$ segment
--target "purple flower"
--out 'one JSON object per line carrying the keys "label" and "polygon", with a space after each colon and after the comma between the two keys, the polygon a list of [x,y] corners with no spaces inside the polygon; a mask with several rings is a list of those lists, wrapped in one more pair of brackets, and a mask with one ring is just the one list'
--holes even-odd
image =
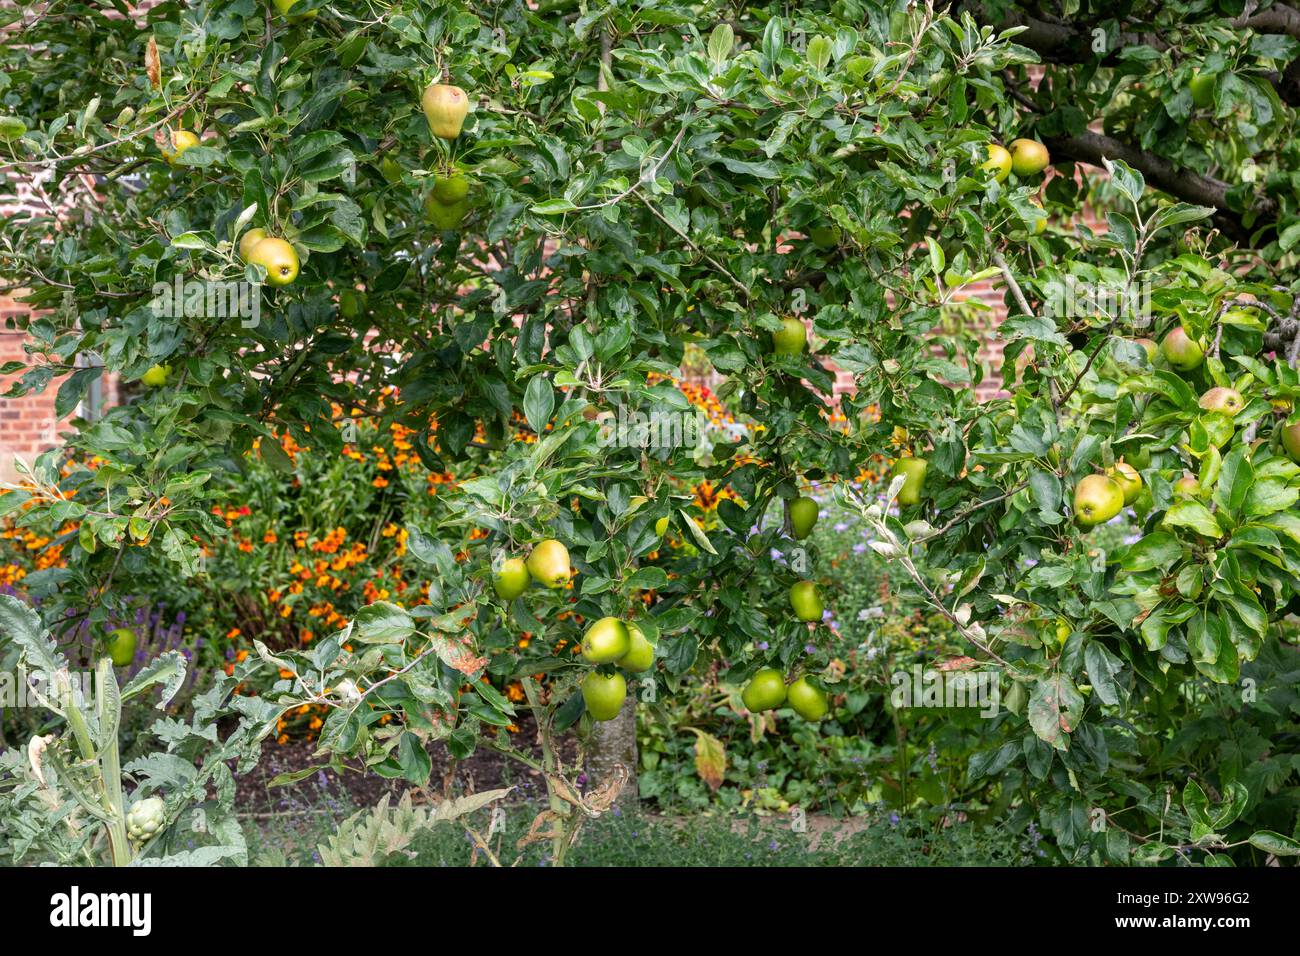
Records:
{"label": "purple flower", "polygon": [[837,532],[842,532],[848,529],[848,525],[843,522],[838,522],[833,526],[833,530]]}
{"label": "purple flower", "polygon": [[762,651],[765,651],[769,649],[769,643],[766,641],[760,641],[756,643],[756,648]]}
{"label": "purple flower", "polygon": [[856,554],[860,554],[864,553],[867,549],[867,545],[860,543],[853,545],[852,551]]}

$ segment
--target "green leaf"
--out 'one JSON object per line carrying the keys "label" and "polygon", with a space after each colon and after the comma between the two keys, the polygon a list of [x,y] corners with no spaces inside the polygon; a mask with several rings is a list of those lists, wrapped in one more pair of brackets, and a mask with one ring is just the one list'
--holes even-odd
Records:
{"label": "green leaf", "polygon": [[529,381],[524,398],[524,412],[530,428],[539,435],[543,434],[554,410],[554,391],[546,376],[538,374]]}
{"label": "green leaf", "polygon": [[357,640],[366,644],[399,644],[416,631],[414,620],[407,611],[389,602],[379,601],[361,608],[356,614],[353,622],[352,633]]}
{"label": "green leaf", "polygon": [[1275,856],[1295,856],[1300,855],[1300,841],[1269,830],[1260,830],[1252,834],[1249,839],[1249,843],[1253,846]]}
{"label": "green leaf", "polygon": [[1162,523],[1167,526],[1188,528],[1206,537],[1215,538],[1221,537],[1224,533],[1215,516],[1203,505],[1197,501],[1178,501],[1167,511]]}
{"label": "green leaf", "polygon": [[1126,571],[1143,571],[1157,568],[1166,569],[1184,555],[1186,549],[1182,542],[1173,534],[1157,531],[1145,536],[1123,552],[1119,564]]}

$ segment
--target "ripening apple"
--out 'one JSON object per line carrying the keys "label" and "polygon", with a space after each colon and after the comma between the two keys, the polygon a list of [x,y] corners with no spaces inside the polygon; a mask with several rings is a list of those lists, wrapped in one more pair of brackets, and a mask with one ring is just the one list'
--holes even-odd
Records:
{"label": "ripening apple", "polygon": [[448,205],[456,203],[466,198],[469,191],[469,180],[462,174],[455,172],[446,176],[440,175],[436,177],[432,192],[433,197],[439,202]]}
{"label": "ripening apple", "polygon": [[443,232],[459,230],[469,210],[469,202],[468,197],[464,197],[457,201],[449,203],[443,203],[437,200],[436,196],[431,192],[425,203],[425,212],[428,219],[439,231]]}
{"label": "ripening apple", "polygon": [[1244,397],[1235,389],[1227,387],[1214,387],[1203,393],[1198,402],[1200,408],[1207,411],[1215,412],[1234,417],[1244,408]]}
{"label": "ripening apple", "polygon": [[169,132],[172,150],[163,150],[164,159],[171,165],[175,165],[181,155],[187,150],[200,142],[199,136],[188,130],[174,130]]}
{"label": "ripening apple", "polygon": [[1050,156],[1048,150],[1042,143],[1031,139],[1017,139],[1012,142],[1010,151],[1011,159],[1011,169],[1019,177],[1025,177],[1038,174],[1050,164]]}
{"label": "ripening apple", "polygon": [[251,248],[247,262],[264,266],[267,273],[267,283],[279,287],[290,285],[299,275],[299,261],[298,256],[292,245],[282,238],[268,237],[263,239]]}
{"label": "ripening apple", "polygon": [[1194,498],[1199,496],[1201,489],[1199,481],[1195,476],[1186,473],[1174,482],[1173,489],[1175,497],[1184,498]]}
{"label": "ripening apple", "polygon": [[790,588],[790,602],[796,616],[800,621],[809,622],[816,622],[822,619],[824,611],[824,605],[819,593],[813,582],[804,580],[796,583]]}
{"label": "ripening apple", "polygon": [[339,312],[342,317],[349,319],[359,318],[364,312],[366,304],[365,296],[357,290],[352,288],[343,288],[339,294]]}
{"label": "ripening apple", "polygon": [[802,321],[794,317],[784,317],[782,321],[782,328],[772,334],[774,353],[778,355],[797,355],[802,353],[806,347],[807,335],[806,327]]}
{"label": "ripening apple", "polygon": [[790,503],[789,509],[792,529],[795,538],[801,540],[807,537],[815,525],[819,515],[819,507],[816,501],[806,496],[800,496]]}
{"label": "ripening apple", "polygon": [[742,701],[747,710],[756,713],[776,709],[785,701],[787,692],[783,674],[773,668],[762,668],[756,672],[742,691]]}
{"label": "ripening apple", "polygon": [[1290,458],[1296,463],[1300,463],[1300,423],[1281,428],[1281,443]]}
{"label": "ripening apple", "polygon": [[595,721],[606,721],[614,719],[619,713],[626,698],[626,681],[622,674],[616,673],[605,675],[592,671],[585,676],[582,682],[581,691],[587,711]]}
{"label": "ripening apple", "polygon": [[141,377],[140,382],[145,386],[151,388],[161,387],[167,383],[172,372],[172,368],[170,364],[155,364],[148,369]]}
{"label": "ripening apple", "polygon": [[616,661],[617,666],[630,673],[638,673],[648,669],[653,665],[655,648],[634,623],[628,623],[626,627],[630,638],[628,651]]}
{"label": "ripening apple", "polygon": [[905,480],[898,493],[897,500],[900,506],[907,507],[917,505],[921,500],[928,461],[922,458],[903,457],[899,459],[895,464],[891,474],[891,478],[900,475],[905,476]]}
{"label": "ripening apple", "polygon": [[1177,326],[1168,333],[1161,345],[1161,350],[1165,358],[1173,368],[1183,371],[1190,371],[1200,366],[1204,359],[1204,351],[1201,345],[1191,338],[1182,326]]}
{"label": "ripening apple", "polygon": [[800,677],[787,687],[787,703],[799,716],[808,721],[818,721],[825,717],[829,710],[828,695],[808,681],[806,677]]}
{"label": "ripening apple", "polygon": [[1121,459],[1106,473],[1121,487],[1124,504],[1131,504],[1140,493],[1143,485],[1142,478],[1135,467]]}
{"label": "ripening apple", "polygon": [[445,139],[455,139],[460,135],[464,121],[469,109],[469,101],[464,91],[456,86],[439,83],[434,83],[427,87],[422,96],[421,104],[433,136]]}
{"label": "ripening apple", "polygon": [[566,548],[560,541],[549,539],[541,542],[533,548],[526,561],[527,569],[533,578],[547,588],[553,589],[565,586],[571,577],[570,559]]}
{"label": "ripening apple", "polygon": [[1077,522],[1084,527],[1091,527],[1105,522],[1117,515],[1124,505],[1124,494],[1120,485],[1109,476],[1100,474],[1094,474],[1083,477],[1076,486],[1074,497],[1074,507]]}
{"label": "ripening apple", "polygon": [[131,629],[123,627],[116,629],[109,633],[107,643],[107,651],[114,665],[118,667],[127,667],[134,661],[137,645],[137,636]]}
{"label": "ripening apple", "polygon": [[1145,350],[1149,362],[1154,363],[1159,352],[1159,346],[1152,338],[1142,337],[1133,340],[1135,344],[1139,345]]}
{"label": "ripening apple", "polygon": [[628,653],[631,645],[631,638],[627,627],[623,621],[613,616],[602,618],[591,624],[582,638],[581,651],[587,661],[594,664],[612,663]]}
{"label": "ripening apple", "polygon": [[531,576],[524,560],[515,556],[504,561],[499,569],[493,573],[493,585],[496,595],[505,600],[513,600],[525,592],[531,582]]}
{"label": "ripening apple", "polygon": [[238,250],[241,260],[248,262],[253,248],[264,239],[268,237],[266,230],[261,228],[254,228],[246,231],[239,241]]}
{"label": "ripening apple", "polygon": [[1189,88],[1194,106],[1201,109],[1209,108],[1213,105],[1217,88],[1217,76],[1212,74],[1204,74],[1197,72],[1189,82]]}
{"label": "ripening apple", "polygon": [[999,183],[1005,182],[1012,169],[1012,157],[1009,151],[999,144],[988,144],[987,149],[987,159],[980,168],[987,172],[991,172]]}
{"label": "ripening apple", "polygon": [[828,250],[838,246],[842,238],[842,231],[838,225],[833,224],[809,227],[808,236],[819,249]]}
{"label": "ripening apple", "polygon": [[312,10],[300,15],[291,15],[290,10],[299,0],[273,0],[274,5],[280,14],[295,22],[315,19],[319,11],[317,10]]}

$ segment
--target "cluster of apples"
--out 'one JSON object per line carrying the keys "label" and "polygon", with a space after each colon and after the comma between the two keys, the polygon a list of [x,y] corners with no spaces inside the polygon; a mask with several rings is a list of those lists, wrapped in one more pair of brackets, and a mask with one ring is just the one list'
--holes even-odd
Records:
{"label": "cluster of apples", "polygon": [[550,590],[566,586],[572,575],[568,551],[564,544],[554,539],[547,539],[537,544],[531,551],[526,559],[515,557],[507,559],[493,573],[493,585],[496,595],[505,600],[513,600],[523,594],[534,579]]}
{"label": "cluster of apples", "polygon": [[1090,527],[1109,521],[1126,505],[1132,503],[1141,491],[1143,484],[1140,474],[1133,466],[1122,459],[1104,473],[1087,475],[1077,483],[1074,494],[1073,505],[1077,522],[1083,527]]}
{"label": "cluster of apples", "polygon": [[[462,224],[469,207],[469,181],[451,166],[437,175],[432,189],[425,203],[426,217],[441,231],[455,230]],[[441,83],[435,83],[428,86],[423,93],[421,103],[432,134],[440,139],[453,140],[459,137],[469,108],[468,97],[460,87]]]}
{"label": "cluster of apples", "polygon": [[[654,663],[654,647],[634,623],[610,616],[595,621],[586,631],[581,642],[581,653],[587,662],[594,665],[613,664],[623,672],[638,673],[649,669]],[[597,722],[611,720],[619,713],[626,697],[627,689],[625,676],[618,670],[608,673],[592,670],[583,678],[581,690],[587,711]]]}
{"label": "cluster of apples", "polygon": [[[1141,476],[1133,466],[1121,460],[1104,473],[1085,476],[1077,483],[1074,494],[1074,507],[1077,523],[1086,528],[1109,521],[1126,505],[1134,503],[1143,486]],[[1159,346],[1148,337],[1134,340],[1145,349],[1151,362],[1161,355],[1169,366],[1181,372],[1191,372],[1204,362],[1204,348],[1179,325],[1169,331]],[[1233,418],[1245,407],[1245,399],[1238,390],[1223,385],[1208,388],[1198,399],[1198,406],[1205,411]],[[1293,460],[1300,462],[1300,425],[1282,431],[1282,443]],[[1185,474],[1174,483],[1174,494],[1180,497],[1196,497],[1200,491],[1199,481],[1191,474]]]}
{"label": "cluster of apples", "polygon": [[829,710],[828,695],[802,676],[787,686],[785,676],[774,668],[766,667],[758,670],[742,690],[742,702],[749,711],[756,713],[773,710],[787,703],[801,718],[810,721],[817,721],[825,717]]}
{"label": "cluster of apples", "polygon": [[242,261],[263,265],[267,273],[267,282],[274,286],[281,287],[291,284],[298,277],[300,264],[298,256],[292,245],[283,238],[271,237],[264,229],[256,228],[247,231],[241,239],[238,248]]}
{"label": "cluster of apples", "polygon": [[997,181],[1002,184],[1013,171],[1018,177],[1029,177],[1042,172],[1050,163],[1050,153],[1042,143],[1035,140],[1022,138],[1012,141],[1010,150],[997,143],[990,144],[986,147],[987,159],[981,169],[992,173]]}

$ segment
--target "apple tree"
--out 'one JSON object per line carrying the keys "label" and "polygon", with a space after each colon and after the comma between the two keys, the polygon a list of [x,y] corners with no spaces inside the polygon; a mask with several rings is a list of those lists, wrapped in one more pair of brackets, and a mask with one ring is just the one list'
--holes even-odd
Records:
{"label": "apple tree", "polygon": [[[1220,833],[1250,797],[1234,770],[1181,789],[1185,838],[1176,846],[1155,838],[1166,794],[1130,780],[1127,768],[1171,728],[1157,705],[1193,676],[1232,686],[1290,600],[1300,559],[1300,469],[1291,458],[1298,300],[1283,269],[1238,247],[1261,219],[1246,190],[1204,191],[1211,155],[1259,138],[1281,176],[1290,152],[1265,126],[1262,69],[1291,52],[1289,42],[1249,41],[1215,95],[1216,111],[1238,124],[1225,140],[1169,93],[1187,71],[1125,85],[1152,57],[1116,52],[1112,87],[1031,85],[1034,30],[984,9],[946,13],[918,3],[584,5],[573,3],[335,5],[299,0],[281,11],[246,0],[214,0],[115,18],[74,6],[61,16],[23,14],[23,42],[56,54],[6,50],[6,175],[42,178],[52,205],[8,222],[0,254],[9,284],[28,290],[30,347],[12,395],[56,386],[59,414],[70,414],[106,370],[138,384],[134,400],[73,423],[65,446],[41,457],[3,506],[25,523],[67,524],[68,565],[27,580],[50,624],[104,619],[156,573],[202,575],[217,477],[256,455],[293,473],[281,441],[336,455],[358,415],[404,425],[427,468],[458,475],[437,522],[407,529],[431,582],[421,604],[372,603],[343,630],[300,651],[261,651],[240,673],[281,672],[267,699],[328,706],[321,753],[422,783],[430,773],[425,743],[440,739],[456,755],[491,746],[544,772],[552,801],[533,828],[561,862],[584,817],[607,809],[622,778],[582,794],[554,738],[618,712],[623,698],[658,699],[715,663],[740,684],[773,671],[819,714],[829,637],[821,623],[817,553],[786,563],[804,481],[828,480],[878,528],[877,548],[957,627],[975,663],[1009,690],[969,775],[972,790],[1033,805],[1068,856],[1154,859],[1226,846]],[[1000,281],[1010,305],[1000,399],[978,402],[980,333],[943,322],[974,281]],[[689,348],[702,353],[751,427],[727,441],[691,442],[690,406],[670,382]],[[1117,100],[1108,122],[1141,124],[1159,102],[1188,135],[1177,157],[1077,147],[1105,96]],[[509,743],[516,707],[484,677],[520,679],[544,746],[541,760]],[[844,483],[876,456],[903,457],[890,508],[859,497]],[[1095,548],[1079,515],[1133,508],[1137,537],[1118,551]],[[705,480],[728,494],[706,524],[689,507],[688,488]],[[253,291],[226,312],[167,289]],[[1014,140],[1042,141],[1061,163],[1053,175],[1022,155]],[[852,373],[857,389],[833,405],[835,368]],[[1210,22],[1191,31],[1214,51],[1229,41]],[[1105,216],[1105,231],[1074,224],[1085,204]],[[1289,250],[1286,228],[1260,239],[1272,255]],[[649,668],[629,663],[638,637],[653,649]],[[1104,162],[1104,183],[1067,161]],[[1259,200],[1278,223],[1291,200]],[[665,535],[689,545],[663,556]]]}

